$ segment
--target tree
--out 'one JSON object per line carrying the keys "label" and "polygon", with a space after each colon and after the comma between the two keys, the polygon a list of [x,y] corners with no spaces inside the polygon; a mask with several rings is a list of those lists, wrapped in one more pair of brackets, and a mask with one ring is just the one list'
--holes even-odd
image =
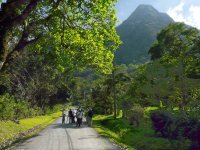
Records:
{"label": "tree", "polygon": [[186,25],[183,23],[173,23],[175,24],[171,24],[160,32],[158,35],[157,40],[150,49],[149,52],[151,55],[151,60],[160,59],[161,63],[171,65],[173,69],[171,72],[173,79],[174,83],[173,84],[173,90],[178,92],[174,98],[179,96],[180,94],[180,97],[179,108],[184,109],[187,104],[188,104],[191,91],[191,89],[189,85],[195,85],[196,80],[195,82],[192,78],[199,78],[200,72],[200,70],[199,65],[200,67],[199,46],[200,38],[199,34],[200,32],[195,28],[190,27]]}
{"label": "tree", "polygon": [[113,83],[116,89],[116,95],[115,100],[116,105],[115,109],[116,108],[115,112],[116,112],[114,116],[116,119],[117,112],[119,115],[120,110],[122,110],[122,115],[123,119],[125,117],[125,113],[128,108],[126,107],[127,105],[125,98],[127,96],[125,96],[128,89],[130,82],[131,84],[131,79],[128,73],[127,72],[128,69],[126,65],[118,65],[120,66],[116,66],[115,71],[115,78],[114,83]]}
{"label": "tree", "polygon": [[167,27],[165,28],[158,34],[157,39],[150,49],[149,52],[151,56],[151,59],[154,60],[161,58],[162,60],[166,62],[179,64],[182,69],[183,74],[182,78],[184,78],[184,75],[191,77],[200,78],[200,67],[199,69],[200,63],[200,53],[199,49],[200,45],[200,37],[199,35],[200,31],[195,28],[188,26],[183,23],[172,23]]}
{"label": "tree", "polygon": [[[2,3],[1,7],[0,16],[0,65],[0,69],[2,68],[4,64],[10,56],[12,53],[20,51],[27,45],[37,40],[40,37],[30,37],[30,32],[39,20],[35,21],[33,19],[29,19],[31,21],[29,22],[28,23],[28,19],[31,15],[36,9],[39,2],[39,0],[28,0],[30,1],[20,0],[15,1],[13,0],[9,0],[5,3]],[[61,1],[57,1],[56,3],[57,7]],[[13,44],[12,45],[10,49],[9,44]],[[15,37],[11,35],[14,33]],[[50,2],[53,4],[54,1]],[[11,41],[14,43],[9,43]],[[17,41],[19,42],[14,42]]]}
{"label": "tree", "polygon": [[0,58],[1,68],[6,64],[19,55],[21,51],[29,45],[35,43],[33,47],[34,51],[51,51],[52,54],[58,56],[59,62],[65,65],[72,63],[81,67],[88,65],[89,66],[94,67],[102,71],[111,72],[110,68],[112,67],[113,51],[118,47],[119,39],[116,33],[115,28],[116,20],[114,6],[115,0],[107,0],[109,1],[102,0],[98,1],[78,0],[69,0],[65,1],[57,0],[58,1],[50,0],[41,1],[39,0],[30,0],[26,1],[22,0],[9,0],[5,3],[2,3],[1,7],[0,18]]}
{"label": "tree", "polygon": [[98,80],[92,82],[94,82],[93,84],[92,97],[94,105],[94,110],[96,113],[105,114],[112,114],[113,112],[113,104],[112,89],[112,79],[105,76],[100,76],[102,77]]}
{"label": "tree", "polygon": [[[156,105],[159,106],[159,103],[163,103],[165,96],[166,98],[169,94],[169,90],[170,84],[171,79],[169,75],[170,69],[170,67],[166,65],[161,64],[158,60],[147,64],[145,70],[144,74],[146,79],[147,80],[145,84],[142,85],[139,89],[139,91],[146,94],[152,102],[156,100]],[[153,99],[150,98],[152,97]]]}
{"label": "tree", "polygon": [[28,102],[30,108],[40,107],[42,114],[48,106],[52,108],[57,104],[67,102],[67,98],[71,95],[69,86],[71,83],[72,76],[72,72],[71,68],[67,67],[64,68],[65,71],[63,73],[62,68],[57,67],[56,64],[52,63],[48,61],[48,54],[44,54],[37,52],[37,54],[31,51],[29,52],[24,52],[18,57],[14,60],[12,64],[7,67],[6,71],[2,72],[0,78],[0,85],[7,87],[7,93],[22,101]]}

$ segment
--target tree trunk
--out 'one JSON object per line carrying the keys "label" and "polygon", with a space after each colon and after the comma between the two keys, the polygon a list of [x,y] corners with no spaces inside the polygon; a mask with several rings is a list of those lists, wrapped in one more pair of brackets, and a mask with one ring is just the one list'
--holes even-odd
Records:
{"label": "tree trunk", "polygon": [[113,81],[113,92],[114,106],[114,117],[116,120],[117,113],[116,100],[116,93],[115,80],[115,70],[114,69],[116,68],[114,68],[112,73]]}
{"label": "tree trunk", "polygon": [[1,27],[0,30],[0,71],[3,66],[9,51],[8,44],[9,40],[11,36],[11,32],[10,30],[3,27]]}

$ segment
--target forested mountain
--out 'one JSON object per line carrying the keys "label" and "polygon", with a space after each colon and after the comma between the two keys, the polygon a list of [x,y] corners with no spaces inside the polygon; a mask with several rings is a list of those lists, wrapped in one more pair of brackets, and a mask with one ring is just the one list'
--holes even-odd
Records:
{"label": "forested mountain", "polygon": [[149,60],[148,51],[153,42],[156,38],[157,33],[163,28],[167,26],[169,23],[173,22],[172,18],[170,18],[167,14],[158,12],[157,10],[150,5],[139,5],[134,12],[130,15],[128,19],[123,22],[122,24],[117,27],[117,32],[123,42],[115,54],[115,59],[117,64],[141,63],[143,63]]}

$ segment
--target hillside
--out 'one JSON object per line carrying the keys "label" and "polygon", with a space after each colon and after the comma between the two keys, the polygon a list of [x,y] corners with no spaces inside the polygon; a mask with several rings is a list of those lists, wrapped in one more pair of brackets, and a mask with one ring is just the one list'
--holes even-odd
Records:
{"label": "hillside", "polygon": [[148,51],[151,45],[156,38],[157,33],[163,28],[167,26],[169,23],[173,22],[172,18],[170,18],[167,14],[158,12],[156,9],[149,5],[139,5],[134,12],[130,15],[128,19],[123,22],[122,24],[117,27],[117,32],[123,42],[123,43],[116,52],[115,55],[115,59],[117,64],[142,63],[143,63],[149,60]]}

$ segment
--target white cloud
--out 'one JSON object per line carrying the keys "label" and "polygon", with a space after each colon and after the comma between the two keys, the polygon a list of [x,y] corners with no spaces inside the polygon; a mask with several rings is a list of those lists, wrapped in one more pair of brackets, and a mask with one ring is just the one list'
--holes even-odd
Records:
{"label": "white cloud", "polygon": [[185,21],[184,18],[183,13],[182,15],[184,4],[185,6],[185,2],[182,0],[178,5],[172,8],[168,8],[170,9],[166,12],[176,21],[179,22],[184,22]]}
{"label": "white cloud", "polygon": [[185,0],[181,0],[179,4],[177,6],[169,8],[167,12],[169,16],[170,15],[176,22],[184,22],[189,25],[193,26],[199,29],[200,29],[200,6],[188,5],[187,5]]}
{"label": "white cloud", "polygon": [[200,28],[200,6],[195,6],[191,5],[189,9],[190,14],[191,15],[187,17],[187,23],[192,25],[193,26],[198,28],[199,30]]}

